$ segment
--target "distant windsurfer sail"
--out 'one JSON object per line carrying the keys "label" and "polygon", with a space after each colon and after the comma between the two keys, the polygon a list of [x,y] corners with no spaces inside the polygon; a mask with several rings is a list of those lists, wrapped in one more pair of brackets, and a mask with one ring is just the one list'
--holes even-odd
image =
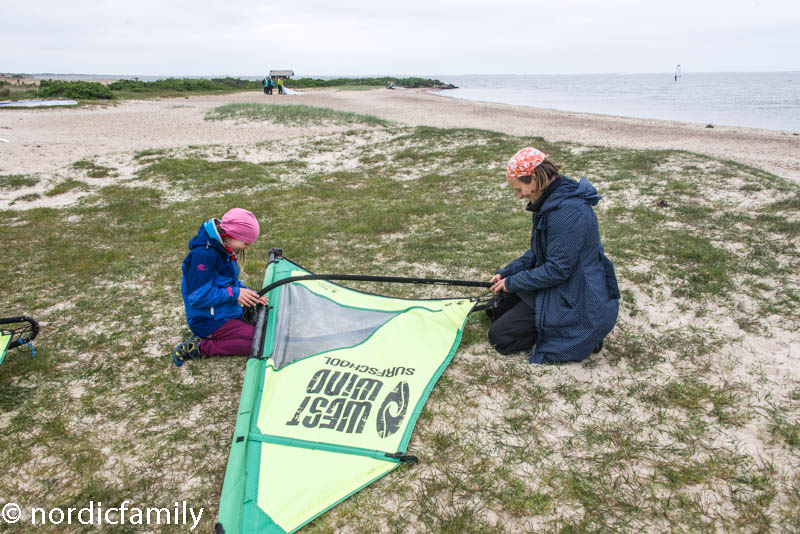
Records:
{"label": "distant windsurfer sail", "polygon": [[675,67],[674,79],[676,82],[682,77],[681,70],[681,65],[679,64]]}

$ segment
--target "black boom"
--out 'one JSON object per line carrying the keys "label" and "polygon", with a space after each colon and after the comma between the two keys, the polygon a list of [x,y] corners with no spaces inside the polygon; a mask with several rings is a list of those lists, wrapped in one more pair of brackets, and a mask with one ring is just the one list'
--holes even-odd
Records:
{"label": "black boom", "polygon": [[[37,321],[30,317],[26,316],[19,316],[15,317],[0,318],[0,330],[12,333],[12,340],[7,348],[10,349],[26,344],[33,340],[39,334],[39,325]],[[13,325],[8,328],[3,325]]]}

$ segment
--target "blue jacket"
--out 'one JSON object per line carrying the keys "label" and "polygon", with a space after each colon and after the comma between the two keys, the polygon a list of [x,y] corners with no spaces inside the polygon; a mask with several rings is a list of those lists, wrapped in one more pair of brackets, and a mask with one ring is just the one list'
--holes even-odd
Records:
{"label": "blue jacket", "polygon": [[[549,194],[537,211],[532,214],[531,248],[527,252],[497,272],[506,279],[505,286],[508,293],[515,293],[533,308],[538,339],[529,356],[530,363],[584,360],[614,327],[618,313],[619,288],[612,263],[605,255],[600,240],[597,219],[592,207],[602,198],[585,177],[579,182],[564,177]],[[529,204],[527,209],[532,211],[533,205]]]}
{"label": "blue jacket", "polygon": [[181,290],[185,307],[187,322],[192,332],[199,337],[207,337],[230,319],[242,317],[243,310],[237,301],[239,296],[239,288],[246,287],[238,280],[239,270],[238,265],[224,245],[216,227],[217,219],[211,219],[201,225],[196,236],[189,241],[190,250],[183,263],[182,270]]}

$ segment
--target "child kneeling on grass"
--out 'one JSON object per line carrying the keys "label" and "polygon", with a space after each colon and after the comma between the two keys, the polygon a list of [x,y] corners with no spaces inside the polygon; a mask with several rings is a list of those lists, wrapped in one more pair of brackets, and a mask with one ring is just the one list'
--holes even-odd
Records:
{"label": "child kneeling on grass", "polygon": [[255,327],[243,319],[243,306],[254,306],[258,304],[267,304],[267,298],[248,288],[239,281],[239,269],[237,258],[244,256],[244,252],[259,236],[259,225],[252,212],[239,208],[228,210],[221,220],[214,218],[204,222],[189,243],[190,250],[183,263],[181,289],[186,312],[187,323],[193,334],[190,338],[176,346],[173,353],[173,361],[179,368],[186,360],[202,358],[207,355],[249,355]]}

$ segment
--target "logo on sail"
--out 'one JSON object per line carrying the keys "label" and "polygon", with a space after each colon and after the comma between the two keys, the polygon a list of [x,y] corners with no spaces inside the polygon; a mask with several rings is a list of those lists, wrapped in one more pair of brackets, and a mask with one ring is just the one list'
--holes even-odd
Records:
{"label": "logo on sail", "polygon": [[[384,385],[383,381],[351,372],[333,371],[325,368],[314,373],[306,388],[306,395],[292,418],[284,424],[288,426],[302,426],[311,429],[326,429],[349,434],[360,434],[364,432],[367,420],[379,400],[379,395]],[[377,412],[376,429],[379,436],[383,438],[393,435],[399,430],[406,415],[409,402],[409,384],[401,380],[391,392],[386,395]]]}
{"label": "logo on sail", "polygon": [[378,433],[381,438],[385,438],[397,432],[406,414],[409,401],[409,386],[407,382],[400,382],[392,392],[387,395],[378,412],[376,425]]}

